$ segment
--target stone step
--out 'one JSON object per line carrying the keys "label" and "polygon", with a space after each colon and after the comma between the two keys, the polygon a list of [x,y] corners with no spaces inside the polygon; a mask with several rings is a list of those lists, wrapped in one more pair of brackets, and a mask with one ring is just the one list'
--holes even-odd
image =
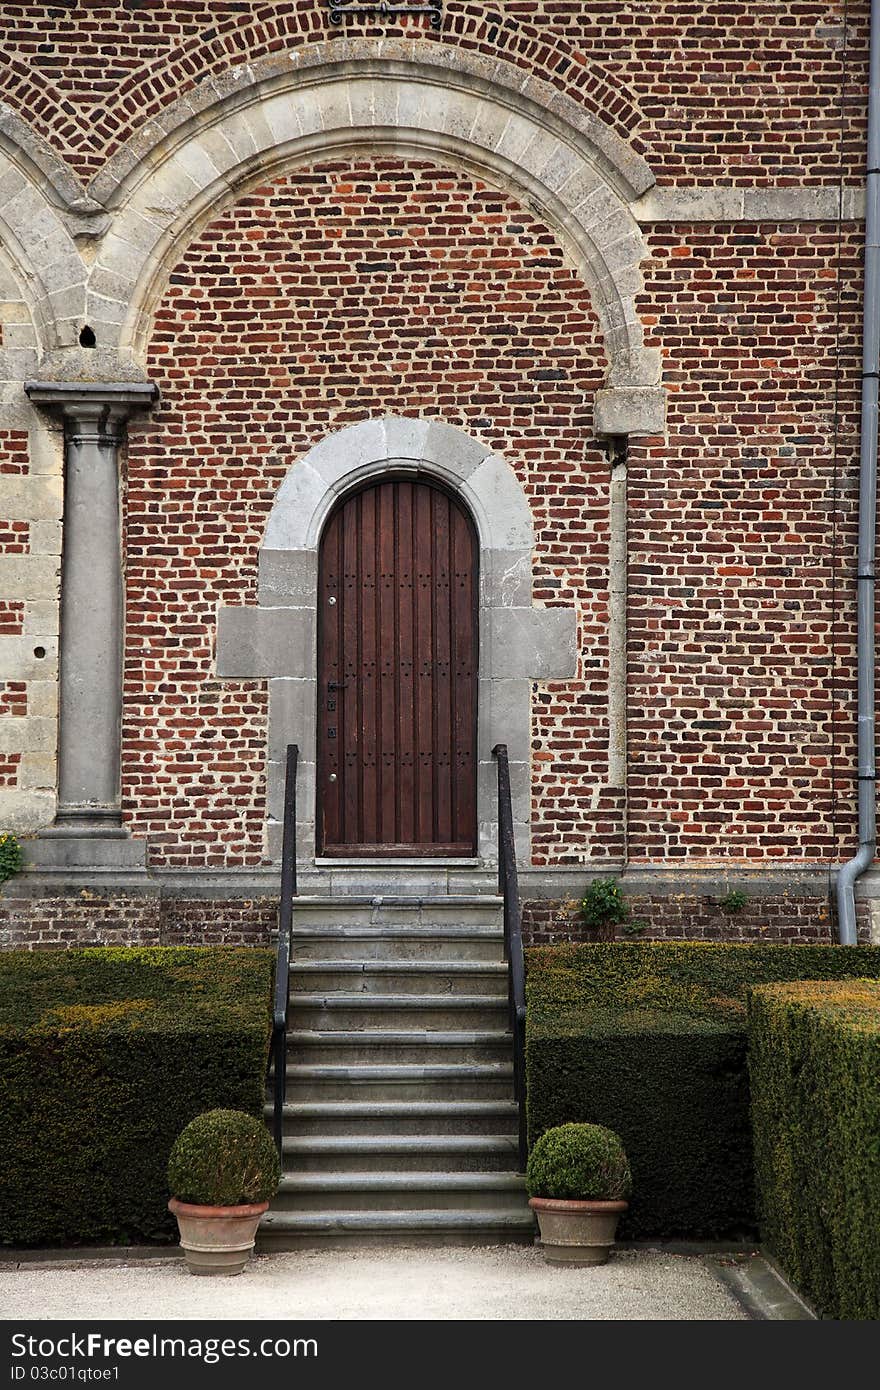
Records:
{"label": "stone step", "polygon": [[508,970],[504,961],[501,901],[494,892],[483,895],[365,896],[358,898],[298,898],[294,908],[286,1102],[283,1114],[284,1175],[278,1196],[260,1229],[259,1248],[280,1249],[399,1244],[483,1244],[533,1239],[534,1226],[518,1167],[517,1108],[513,1100],[512,1046],[507,1015]]}
{"label": "stone step", "polygon": [[298,896],[294,901],[294,931],[343,923],[348,929],[359,926],[398,927],[498,926],[501,922],[502,898],[495,893],[477,894],[448,894],[441,892],[427,892],[422,896],[384,894],[341,896]]}
{"label": "stone step", "polygon": [[292,966],[308,960],[351,960],[355,961],[421,959],[427,956],[438,961],[503,960],[503,932],[501,927],[479,925],[431,927],[386,925],[378,926],[360,926],[336,923],[307,930],[295,924],[292,936]]}
{"label": "stone step", "polygon": [[288,1033],[289,1059],[311,1065],[322,1063],[349,1065],[363,1062],[381,1065],[389,1062],[418,1064],[508,1061],[512,1055],[512,1040],[509,1032],[499,1030],[473,1031],[386,1031],[361,1029],[335,1032],[295,1030]]}
{"label": "stone step", "polygon": [[269,1212],[263,1217],[258,1234],[258,1250],[314,1247],[327,1248],[334,1245],[441,1244],[466,1244],[483,1245],[491,1243],[530,1242],[534,1239],[535,1227],[531,1211],[527,1207],[522,1211],[501,1211],[490,1208],[458,1210],[433,1209],[411,1210],[380,1209],[371,1211],[344,1209],[325,1212]]}
{"label": "stone step", "polygon": [[446,1101],[473,1099],[508,1099],[512,1098],[513,1070],[511,1062],[419,1066],[415,1065],[355,1066],[310,1065],[289,1063],[286,1069],[287,1101],[323,1101]]}
{"label": "stone step", "polygon": [[290,1023],[292,1028],[313,1031],[375,1028],[385,1031],[438,1029],[444,1031],[458,1029],[489,1030],[504,1027],[507,1016],[507,997],[493,994],[451,994],[446,996],[424,993],[373,994],[347,991],[309,992],[295,992],[291,998]]}
{"label": "stone step", "polygon": [[511,1134],[461,1135],[418,1134],[414,1135],[357,1135],[284,1137],[282,1142],[283,1164],[286,1173],[308,1172],[357,1173],[430,1172],[515,1172],[519,1163],[517,1137]]}
{"label": "stone step", "polygon": [[311,960],[298,962],[292,967],[290,981],[292,1000],[300,992],[355,992],[373,994],[427,994],[443,996],[479,993],[507,998],[508,972],[504,962],[474,961],[459,962],[424,959],[376,961]]}
{"label": "stone step", "polygon": [[[463,1100],[455,1098],[442,1101],[406,1100],[358,1101],[309,1101],[286,1103],[283,1109],[283,1132],[292,1136],[321,1135],[384,1135],[498,1133],[513,1133],[517,1131],[518,1113],[516,1103],[509,1099]],[[273,1109],[270,1103],[265,1108],[266,1117],[271,1120]]]}
{"label": "stone step", "polygon": [[356,1173],[350,1174],[312,1173],[284,1175],[271,1209],[273,1213],[285,1211],[388,1210],[498,1210],[521,1214],[526,1206],[525,1180],[521,1175],[509,1173],[454,1173]]}

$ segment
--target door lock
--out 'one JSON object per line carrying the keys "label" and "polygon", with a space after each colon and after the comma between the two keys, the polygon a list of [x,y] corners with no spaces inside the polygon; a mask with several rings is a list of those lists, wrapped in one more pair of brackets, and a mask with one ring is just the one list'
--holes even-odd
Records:
{"label": "door lock", "polygon": [[328,691],[333,691],[347,688],[347,681],[339,682],[331,680],[327,682],[327,687]]}

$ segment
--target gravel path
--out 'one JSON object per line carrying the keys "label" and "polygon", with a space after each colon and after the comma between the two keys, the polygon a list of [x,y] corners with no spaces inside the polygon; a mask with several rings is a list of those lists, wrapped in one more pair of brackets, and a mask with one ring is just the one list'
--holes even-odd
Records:
{"label": "gravel path", "polygon": [[363,1250],[266,1255],[254,1258],[241,1277],[198,1280],[189,1275],[181,1261],[83,1262],[52,1268],[34,1264],[0,1268],[0,1304],[5,1319],[306,1319],[407,1320],[738,1320],[748,1316],[702,1257],[646,1251],[620,1251],[602,1268],[575,1270],[547,1267],[538,1249],[514,1245],[508,1247]]}

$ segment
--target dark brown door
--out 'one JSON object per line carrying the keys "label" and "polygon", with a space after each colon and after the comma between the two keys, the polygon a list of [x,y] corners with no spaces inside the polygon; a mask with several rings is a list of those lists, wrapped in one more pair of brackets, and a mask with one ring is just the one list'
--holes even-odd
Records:
{"label": "dark brown door", "polygon": [[478,559],[474,526],[457,501],[440,488],[424,481],[387,479],[345,498],[331,516],[322,539],[318,591],[318,850],[325,854],[470,855],[476,847],[476,696],[478,665],[477,602]]}

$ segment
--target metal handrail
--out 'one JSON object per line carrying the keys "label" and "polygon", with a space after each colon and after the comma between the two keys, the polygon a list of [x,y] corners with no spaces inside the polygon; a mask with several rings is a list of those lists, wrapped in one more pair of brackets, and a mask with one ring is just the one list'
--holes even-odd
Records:
{"label": "metal handrail", "polygon": [[274,1068],[273,1087],[273,1135],[280,1159],[283,1145],[283,1109],[286,1097],[287,1037],[289,1002],[289,976],[293,911],[293,900],[297,894],[296,867],[296,778],[299,749],[295,744],[287,745],[283,829],[281,889],[277,946],[272,1037],[270,1047],[270,1065]]}
{"label": "metal handrail", "polygon": [[526,1017],[524,957],[522,939],[522,911],[519,890],[512,808],[508,751],[506,744],[498,744],[491,750],[497,762],[498,788],[498,842],[499,890],[503,897],[504,953],[508,966],[508,995],[510,1028],[513,1038],[514,1060],[514,1094],[518,1109],[518,1141],[520,1168],[524,1171],[528,1154],[526,1123],[525,1028]]}

